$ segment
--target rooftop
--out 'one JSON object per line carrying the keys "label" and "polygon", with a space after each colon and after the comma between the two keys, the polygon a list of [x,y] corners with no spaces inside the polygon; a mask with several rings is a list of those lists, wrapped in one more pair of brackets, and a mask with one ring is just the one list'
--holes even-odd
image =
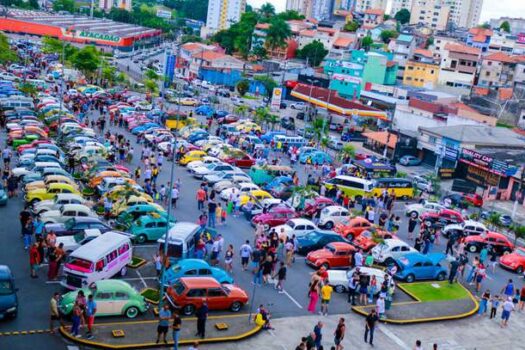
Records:
{"label": "rooftop", "polygon": [[344,47],[346,48],[350,46],[354,41],[354,39],[353,38],[343,37],[338,37],[335,41],[333,45],[334,46]]}
{"label": "rooftop", "polygon": [[374,9],[368,9],[364,11],[365,14],[378,15],[384,15],[384,10],[376,8]]}
{"label": "rooftop", "polygon": [[414,51],[414,55],[419,55],[430,58],[433,58],[433,52],[427,49],[417,49]]}
{"label": "rooftop", "polygon": [[514,63],[516,62],[515,58],[502,52],[498,52],[491,54],[484,57],[483,60],[497,61],[505,63]]}
{"label": "rooftop", "polygon": [[397,43],[398,42],[406,42],[408,43],[412,41],[413,40],[413,36],[408,34],[401,34],[395,39]]}
{"label": "rooftop", "polygon": [[445,49],[452,52],[463,53],[465,54],[478,55],[481,53],[481,50],[477,48],[470,47],[466,45],[460,44],[447,43],[445,46]]}
{"label": "rooftop", "polygon": [[525,137],[519,135],[513,131],[506,128],[479,125],[460,125],[456,126],[449,126],[426,128],[428,127],[419,127],[419,131],[424,131],[454,140],[464,143],[474,144],[478,146],[494,147],[525,148]]}

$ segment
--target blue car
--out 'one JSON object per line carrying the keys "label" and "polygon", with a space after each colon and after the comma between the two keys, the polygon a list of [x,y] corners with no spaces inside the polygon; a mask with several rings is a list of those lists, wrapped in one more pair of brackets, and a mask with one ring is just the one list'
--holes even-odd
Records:
{"label": "blue car", "polygon": [[418,252],[406,254],[395,260],[398,269],[395,275],[395,278],[411,283],[417,280],[434,280],[443,281],[447,276],[448,270],[439,263],[447,256],[442,253],[436,253],[422,254]]}
{"label": "blue car", "polygon": [[207,105],[201,105],[195,109],[195,113],[198,115],[212,116],[213,115],[215,111],[211,106]]}
{"label": "blue car", "polygon": [[212,277],[222,284],[233,284],[234,282],[233,278],[225,271],[219,268],[210,266],[207,262],[201,259],[182,259],[168,269],[166,271],[163,278],[163,284],[167,286],[173,285],[180,277]]}
{"label": "blue car", "polygon": [[279,176],[273,179],[273,180],[263,187],[264,190],[269,191],[280,186],[282,184],[289,185],[293,183],[293,179],[289,176]]}
{"label": "blue car", "polygon": [[404,155],[406,156],[401,157],[399,161],[400,164],[407,166],[416,166],[421,164],[422,162],[422,160],[414,156],[408,155]]}
{"label": "blue car", "polygon": [[229,112],[222,110],[220,110],[216,112],[216,117],[217,119],[226,117],[229,113],[230,114]]}
{"label": "blue car", "polygon": [[325,152],[321,151],[314,151],[316,152],[312,152],[309,154],[305,154],[301,155],[299,159],[302,164],[306,164],[308,159],[312,160],[311,161],[311,164],[316,165],[321,165],[326,163],[331,165],[333,161],[332,157]]}
{"label": "blue car", "polygon": [[209,133],[204,131],[198,131],[189,135],[189,136],[187,139],[188,142],[192,143],[196,142],[200,140],[208,139],[209,137]]}
{"label": "blue car", "polygon": [[7,204],[8,198],[6,190],[2,184],[0,184],[0,206],[5,206]]}
{"label": "blue car", "polygon": [[284,131],[269,131],[260,137],[260,138],[263,142],[268,143],[270,143],[276,135],[286,135],[286,132]]}
{"label": "blue car", "polygon": [[136,135],[145,131],[152,128],[157,128],[161,127],[159,124],[151,122],[149,122],[138,126],[132,129],[131,132],[132,134]]}

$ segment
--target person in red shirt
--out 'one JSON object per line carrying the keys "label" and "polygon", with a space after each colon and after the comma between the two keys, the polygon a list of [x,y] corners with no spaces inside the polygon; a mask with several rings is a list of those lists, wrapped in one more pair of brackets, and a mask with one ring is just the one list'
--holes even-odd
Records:
{"label": "person in red shirt", "polygon": [[204,206],[204,202],[206,198],[206,191],[201,187],[197,192],[196,197],[198,204],[198,210],[203,210]]}
{"label": "person in red shirt", "polygon": [[41,261],[41,257],[38,248],[38,244],[34,243],[31,247],[29,251],[29,258],[31,273],[31,278],[38,278],[37,274],[36,272],[39,266]]}

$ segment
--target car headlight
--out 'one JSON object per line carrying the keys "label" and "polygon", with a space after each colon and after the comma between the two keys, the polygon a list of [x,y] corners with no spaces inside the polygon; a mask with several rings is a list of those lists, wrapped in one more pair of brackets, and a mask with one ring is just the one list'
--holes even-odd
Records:
{"label": "car headlight", "polygon": [[6,311],[7,313],[11,313],[16,312],[17,308],[17,306],[13,306],[15,307],[8,308]]}

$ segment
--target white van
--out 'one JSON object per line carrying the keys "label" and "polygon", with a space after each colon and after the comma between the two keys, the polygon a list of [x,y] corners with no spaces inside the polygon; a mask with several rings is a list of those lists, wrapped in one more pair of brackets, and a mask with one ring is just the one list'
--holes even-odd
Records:
{"label": "white van", "polygon": [[[211,232],[201,229],[200,225],[189,222],[176,222],[171,228],[168,233],[168,256],[171,260],[175,260],[187,258],[195,258],[195,246],[202,234],[206,242],[211,241],[213,237]],[[165,238],[163,237],[157,240],[159,244],[159,251],[163,254]]]}
{"label": "white van", "polygon": [[127,271],[126,265],[132,261],[132,245],[129,236],[124,233],[113,231],[109,231],[81,246],[70,254],[63,268],[64,278],[61,283],[65,288],[71,289],[84,288],[99,280],[108,279],[119,273],[124,276]]}
{"label": "white van", "polygon": [[276,143],[280,142],[284,145],[286,143],[287,143],[289,147],[294,146],[299,148],[304,146],[307,142],[306,139],[300,136],[299,136],[278,135],[274,136],[274,142]]}

